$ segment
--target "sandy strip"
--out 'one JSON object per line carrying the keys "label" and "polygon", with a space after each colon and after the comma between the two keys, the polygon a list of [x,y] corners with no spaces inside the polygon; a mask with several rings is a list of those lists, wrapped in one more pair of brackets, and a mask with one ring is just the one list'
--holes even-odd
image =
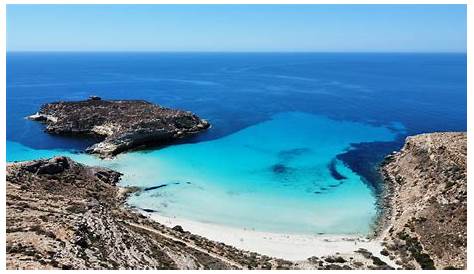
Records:
{"label": "sandy strip", "polygon": [[313,235],[281,234],[277,233],[256,231],[243,228],[242,229],[207,223],[203,223],[185,219],[165,217],[155,213],[140,212],[163,224],[170,227],[177,225],[183,226],[183,229],[215,241],[222,242],[240,249],[257,252],[261,254],[294,261],[300,260],[304,260],[312,256],[319,256],[336,255],[337,251],[340,255],[351,254],[356,250],[360,248],[365,248],[388,263],[393,264],[379,254],[382,248],[379,240],[372,240],[362,237],[343,235]]}

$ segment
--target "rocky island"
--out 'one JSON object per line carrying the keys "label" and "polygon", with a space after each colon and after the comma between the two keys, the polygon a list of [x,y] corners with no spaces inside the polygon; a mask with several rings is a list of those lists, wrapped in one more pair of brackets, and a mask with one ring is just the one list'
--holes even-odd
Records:
{"label": "rocky island", "polygon": [[463,133],[433,133],[413,136],[407,138],[404,146],[400,151],[388,156],[383,164],[382,169],[386,184],[386,195],[384,199],[386,207],[385,221],[386,229],[380,234],[386,248],[382,252],[396,259],[398,264],[405,269],[466,269],[467,259],[466,249],[467,245],[467,134]]}
{"label": "rocky island", "polygon": [[104,157],[110,157],[124,151],[140,147],[166,144],[171,141],[189,136],[204,130],[211,126],[208,122],[189,112],[166,108],[141,100],[104,100],[93,95],[89,100],[70,102],[55,102],[42,105],[38,113],[27,117],[36,121],[40,121],[46,124],[46,132],[53,134],[79,136],[91,136],[98,137],[101,141],[86,149],[87,152]]}

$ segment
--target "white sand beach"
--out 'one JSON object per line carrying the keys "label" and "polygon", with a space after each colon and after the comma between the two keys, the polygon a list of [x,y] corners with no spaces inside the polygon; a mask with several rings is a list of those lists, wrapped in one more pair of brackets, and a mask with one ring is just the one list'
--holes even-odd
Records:
{"label": "white sand beach", "polygon": [[379,240],[345,235],[309,235],[283,234],[268,232],[262,232],[244,228],[237,228],[177,218],[162,216],[156,213],[151,213],[141,212],[166,226],[172,227],[179,224],[183,229],[215,241],[222,242],[240,249],[257,252],[265,255],[295,261],[304,260],[312,256],[316,256],[339,255],[351,254],[360,248],[364,248],[388,263],[388,264],[393,265],[388,258],[380,255],[380,252],[383,248]]}

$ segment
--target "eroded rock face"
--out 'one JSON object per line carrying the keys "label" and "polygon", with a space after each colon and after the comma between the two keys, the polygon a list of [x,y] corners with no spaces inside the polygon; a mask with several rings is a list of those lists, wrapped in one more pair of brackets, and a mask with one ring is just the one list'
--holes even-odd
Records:
{"label": "eroded rock face", "polygon": [[81,136],[88,135],[98,136],[104,140],[88,148],[86,152],[97,154],[103,157],[108,157],[136,147],[163,144],[179,138],[183,138],[207,129],[210,125],[208,122],[189,112],[165,108],[142,100],[123,100],[109,101],[96,98],[88,100],[73,102],[56,102],[43,105],[37,113],[28,118],[45,123],[47,132],[53,134]]}
{"label": "eroded rock face", "polygon": [[382,169],[387,185],[386,198],[388,213],[386,222],[388,226],[387,230],[381,233],[386,245],[386,252],[400,258],[399,264],[406,268],[441,269],[466,268],[467,222],[467,171],[466,167],[467,147],[467,133],[433,133],[419,135],[407,138],[405,145],[402,150],[387,157]]}

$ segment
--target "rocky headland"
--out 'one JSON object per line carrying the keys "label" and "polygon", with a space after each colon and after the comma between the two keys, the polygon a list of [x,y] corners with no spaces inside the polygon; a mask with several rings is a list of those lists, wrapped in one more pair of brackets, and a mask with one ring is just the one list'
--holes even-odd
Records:
{"label": "rocky headland", "polygon": [[466,249],[467,245],[467,171],[466,167],[467,151],[467,133],[432,133],[418,135],[407,138],[404,146],[401,150],[386,157],[381,169],[386,182],[385,197],[385,218],[383,222],[385,228],[380,236],[383,241],[385,248],[382,252],[397,261],[401,268],[408,269],[466,269],[467,259]]}
{"label": "rocky headland", "polygon": [[42,105],[38,113],[27,117],[36,121],[40,121],[46,124],[45,131],[52,134],[78,136],[91,136],[98,137],[101,141],[86,149],[88,153],[97,154],[102,157],[109,157],[134,148],[166,144],[174,140],[186,137],[207,129],[210,125],[207,121],[202,119],[190,112],[166,108],[141,100],[104,100],[93,96],[89,100],[70,102],[55,102]]}

